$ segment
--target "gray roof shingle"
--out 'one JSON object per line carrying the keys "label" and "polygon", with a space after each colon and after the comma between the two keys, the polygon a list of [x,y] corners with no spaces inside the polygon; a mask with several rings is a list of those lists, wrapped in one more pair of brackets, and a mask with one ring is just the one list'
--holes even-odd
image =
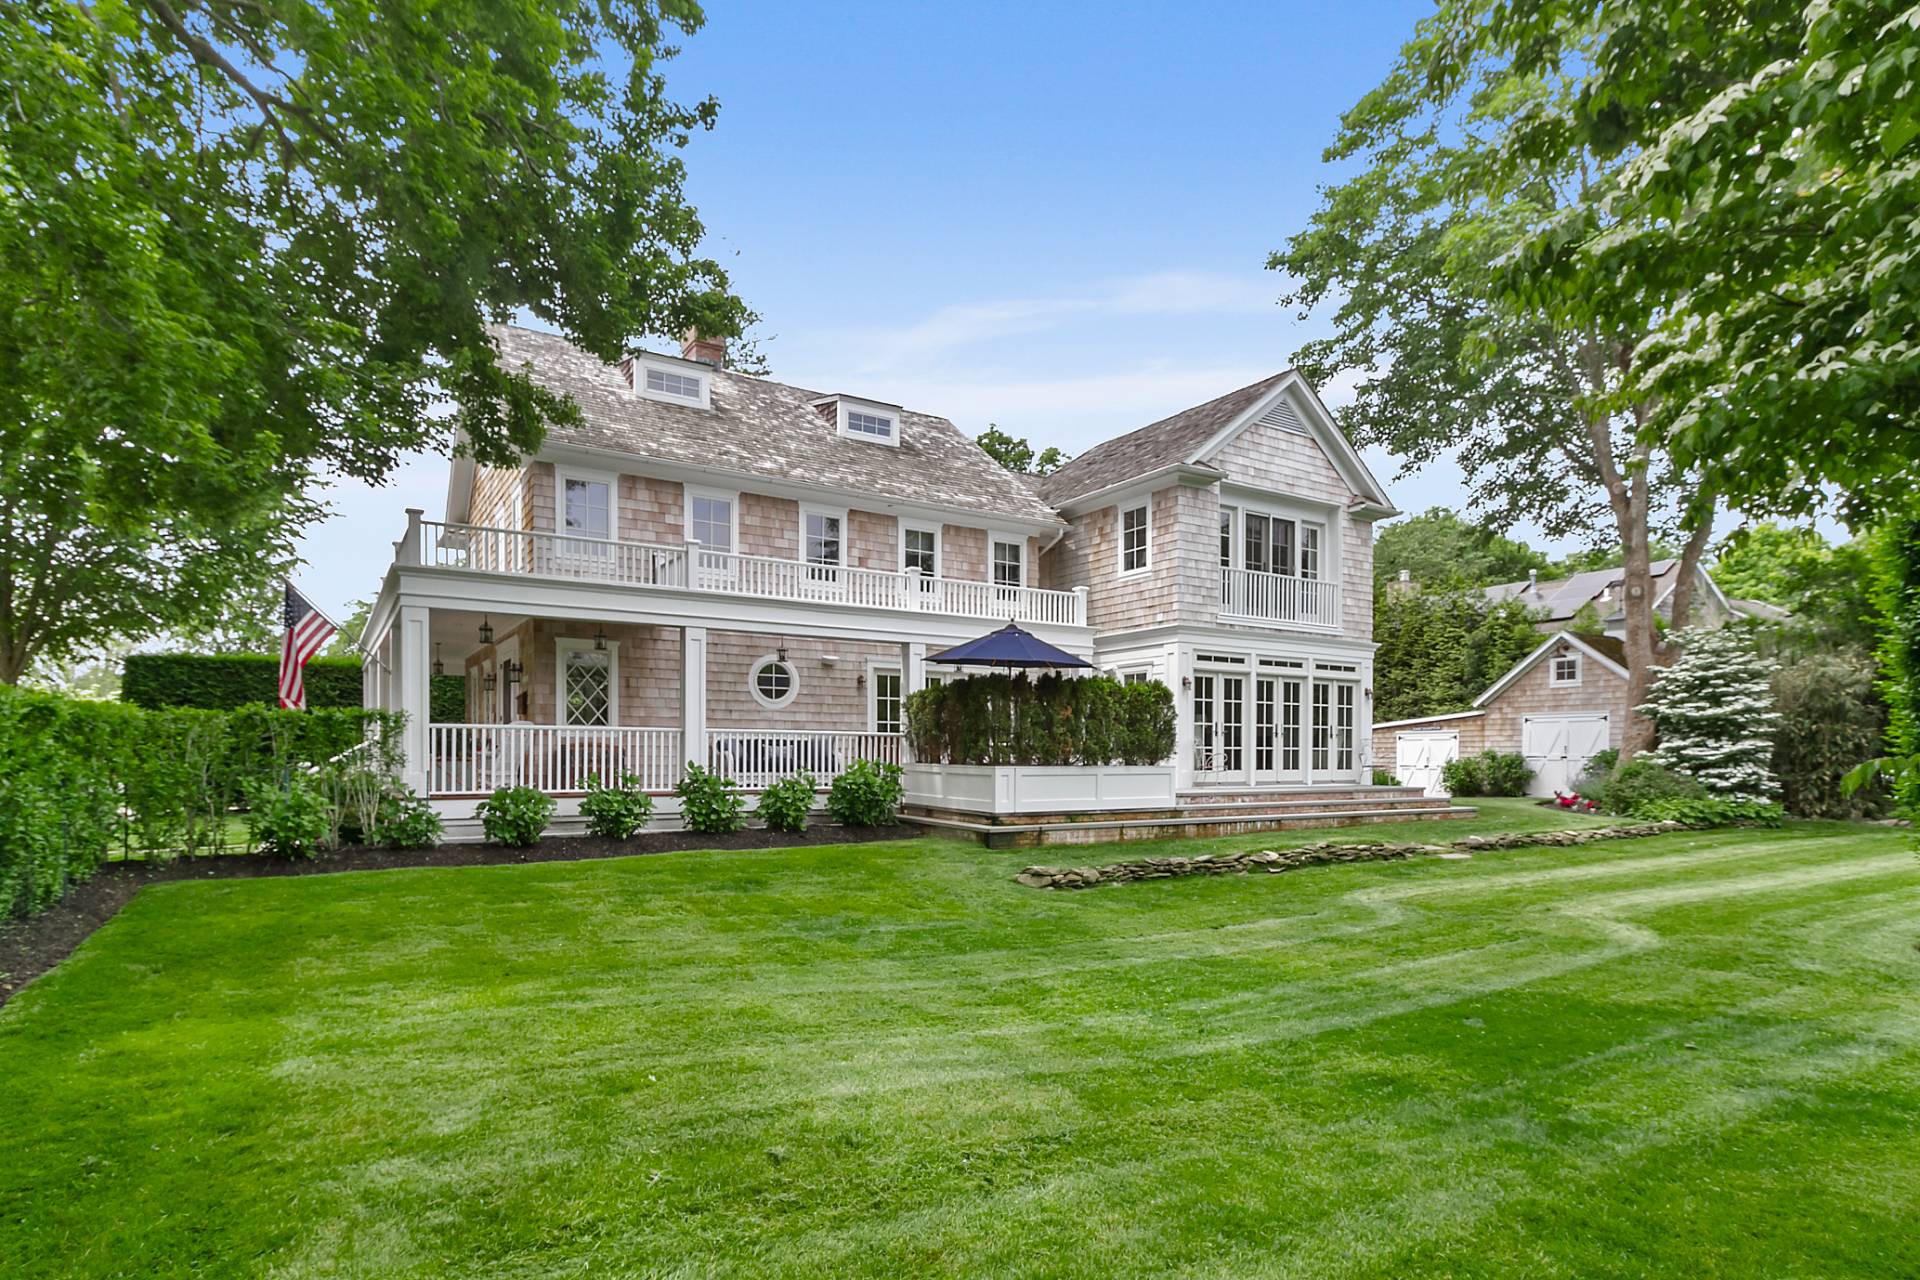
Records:
{"label": "gray roof shingle", "polygon": [[897,448],[840,437],[812,402],[820,393],[723,370],[711,371],[711,409],[677,405],[639,396],[629,390],[622,372],[559,336],[518,327],[496,327],[503,367],[527,370],[536,383],[569,396],[582,412],[578,425],[553,429],[547,438],[554,444],[631,454],[642,458],[816,485],[990,517],[1059,523],[1059,518],[1023,478],[1003,469],[947,419],[903,409]]}
{"label": "gray roof shingle", "polygon": [[1039,482],[1041,495],[1056,506],[1187,460],[1220,430],[1242,414],[1292,371],[1286,370],[1103,443],[1078,456]]}

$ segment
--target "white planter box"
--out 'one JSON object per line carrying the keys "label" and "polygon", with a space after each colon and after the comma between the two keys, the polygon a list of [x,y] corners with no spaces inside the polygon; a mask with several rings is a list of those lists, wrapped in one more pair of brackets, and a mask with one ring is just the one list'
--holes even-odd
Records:
{"label": "white planter box", "polygon": [[903,766],[907,804],[991,815],[1013,815],[1168,809],[1175,808],[1175,771],[1172,765],[1138,766],[976,766],[914,763]]}

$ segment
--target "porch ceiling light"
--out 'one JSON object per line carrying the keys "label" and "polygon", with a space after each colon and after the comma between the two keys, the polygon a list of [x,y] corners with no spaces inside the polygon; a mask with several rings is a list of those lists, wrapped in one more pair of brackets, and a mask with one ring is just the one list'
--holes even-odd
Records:
{"label": "porch ceiling light", "polygon": [[445,672],[445,665],[441,657],[441,642],[434,642],[435,658],[431,668],[434,676],[443,676]]}
{"label": "porch ceiling light", "polygon": [[593,638],[594,644],[596,651],[605,651],[607,647],[607,636],[603,627],[598,627]]}
{"label": "porch ceiling light", "polygon": [[494,641],[494,632],[488,616],[483,616],[483,621],[479,629],[479,642],[483,645],[491,645]]}

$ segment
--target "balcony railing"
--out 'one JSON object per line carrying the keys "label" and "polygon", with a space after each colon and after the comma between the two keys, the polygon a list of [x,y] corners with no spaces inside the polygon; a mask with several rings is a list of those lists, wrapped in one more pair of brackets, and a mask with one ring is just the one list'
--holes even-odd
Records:
{"label": "balcony railing", "polygon": [[[434,724],[429,729],[428,795],[484,795],[498,787],[525,786],[557,794],[585,792],[590,774],[608,782],[631,775],[645,791],[670,791],[683,777],[682,731],[676,728],[559,726],[520,723],[512,724]],[[753,791],[795,772],[810,773],[822,787],[859,759],[898,763],[903,759],[903,736],[896,733],[711,729],[706,732],[705,767]]]}
{"label": "balcony railing", "polygon": [[1221,616],[1230,618],[1324,629],[1338,629],[1340,625],[1340,597],[1338,584],[1324,580],[1235,568],[1220,569],[1222,585]]}
{"label": "balcony railing", "polygon": [[824,564],[714,550],[697,543],[646,544],[540,531],[527,531],[428,521],[418,521],[418,564],[627,586],[676,588],[761,598],[1063,625],[1085,625],[1084,592],[1051,590]]}

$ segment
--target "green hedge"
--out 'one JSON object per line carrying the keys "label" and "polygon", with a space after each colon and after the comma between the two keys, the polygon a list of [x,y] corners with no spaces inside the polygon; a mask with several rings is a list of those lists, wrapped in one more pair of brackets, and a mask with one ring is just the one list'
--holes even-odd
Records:
{"label": "green hedge", "polygon": [[[144,708],[194,708],[225,710],[251,705],[277,706],[279,655],[248,654],[134,653],[125,658],[121,697],[125,701]],[[309,709],[358,708],[362,705],[362,661],[355,656],[321,657],[310,660],[304,675]],[[457,723],[466,720],[465,682],[458,674],[431,677],[430,718],[435,723]]]}
{"label": "green hedge", "polygon": [[1040,765],[1159,764],[1171,757],[1175,746],[1175,718],[1171,691],[1159,683],[1123,684],[1107,676],[1063,677],[1049,673],[1033,681],[1022,675],[982,675],[930,687],[907,698],[908,735],[915,759],[924,763]]}
{"label": "green hedge", "polygon": [[293,712],[255,706],[222,711],[185,708],[147,709],[114,702],[80,700],[0,686],[0,917],[33,913],[54,901],[73,883],[87,879],[113,851],[140,849],[162,854],[217,852],[229,844],[229,816],[250,784],[282,785],[294,770],[322,764],[369,737],[397,746],[401,716],[341,708]]}

